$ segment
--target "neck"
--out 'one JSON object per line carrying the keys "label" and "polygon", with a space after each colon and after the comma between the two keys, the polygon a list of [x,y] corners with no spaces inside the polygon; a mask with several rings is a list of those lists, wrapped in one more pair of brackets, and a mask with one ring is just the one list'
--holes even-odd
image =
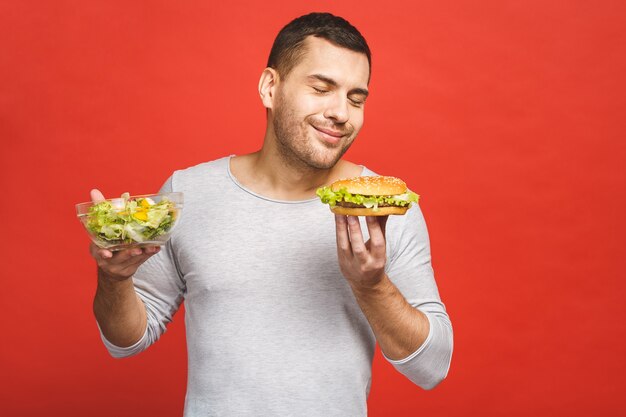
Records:
{"label": "neck", "polygon": [[346,178],[360,175],[363,167],[341,160],[334,167],[327,169],[318,169],[309,166],[298,160],[290,160],[280,153],[275,147],[274,142],[266,137],[263,146],[259,151],[249,154],[232,158],[230,162],[231,172],[240,184],[260,195],[277,200],[293,201],[304,200],[314,198],[316,189],[322,186],[327,185],[341,178]]}
{"label": "neck", "polygon": [[246,163],[239,172],[241,178],[247,178],[245,185],[261,195],[281,200],[301,200],[315,197],[315,192],[317,188],[332,182],[333,174],[343,163],[338,163],[335,167],[324,170],[298,164],[297,161],[287,161],[273,149],[269,148],[266,144],[257,152],[244,156]]}

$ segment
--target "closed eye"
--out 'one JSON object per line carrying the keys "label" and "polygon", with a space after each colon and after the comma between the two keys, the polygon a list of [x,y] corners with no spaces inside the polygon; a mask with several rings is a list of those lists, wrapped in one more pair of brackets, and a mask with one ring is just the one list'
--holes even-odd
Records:
{"label": "closed eye", "polygon": [[354,106],[357,107],[361,107],[365,104],[365,100],[363,99],[361,99],[349,98],[350,103]]}
{"label": "closed eye", "polygon": [[329,92],[328,91],[328,90],[321,88],[313,86],[312,87],[315,92],[322,94],[325,93]]}

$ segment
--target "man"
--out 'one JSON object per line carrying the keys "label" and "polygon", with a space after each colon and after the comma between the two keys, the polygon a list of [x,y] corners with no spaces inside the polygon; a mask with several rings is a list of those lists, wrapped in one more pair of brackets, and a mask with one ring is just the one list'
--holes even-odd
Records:
{"label": "man", "polygon": [[[161,190],[185,192],[185,211],[170,241],[162,248],[135,249],[114,253],[92,246],[91,251],[100,268],[94,310],[105,343],[114,357],[130,356],[143,350],[159,338],[181,302],[185,299],[189,370],[188,388],[184,415],[327,416],[365,416],[375,341],[388,360],[412,381],[429,390],[446,376],[452,351],[452,332],[449,319],[439,298],[432,271],[427,232],[419,207],[415,206],[406,215],[385,219],[333,216],[315,196],[315,190],[338,179],[373,173],[365,168],[340,159],[361,129],[370,75],[370,50],[360,33],[344,19],[327,14],[309,14],[292,21],[278,34],[259,84],[259,94],[267,112],[267,126],[262,149],[252,154],[221,159],[173,173]],[[103,197],[96,189],[91,193],[94,201]]]}

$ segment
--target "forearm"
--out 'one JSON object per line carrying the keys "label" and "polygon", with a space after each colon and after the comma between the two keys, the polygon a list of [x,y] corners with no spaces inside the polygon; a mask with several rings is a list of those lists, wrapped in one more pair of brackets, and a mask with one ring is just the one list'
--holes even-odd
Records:
{"label": "forearm", "polygon": [[414,352],[424,343],[430,331],[428,318],[421,312],[410,305],[386,275],[379,282],[372,286],[362,287],[352,284],[352,290],[361,309],[366,317],[385,356],[393,361],[405,358]]}
{"label": "forearm", "polygon": [[132,278],[120,281],[113,280],[106,277],[102,270],[98,269],[98,283],[93,305],[93,311],[103,334],[109,342],[120,347],[130,346],[140,340],[146,330],[147,318],[145,306],[134,290]]}

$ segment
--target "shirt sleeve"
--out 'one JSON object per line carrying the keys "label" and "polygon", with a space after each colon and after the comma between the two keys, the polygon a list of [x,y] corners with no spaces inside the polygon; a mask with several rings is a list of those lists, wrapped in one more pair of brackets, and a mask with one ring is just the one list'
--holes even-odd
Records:
{"label": "shirt sleeve", "polygon": [[[166,330],[166,326],[172,320],[173,316],[180,306],[184,297],[186,287],[183,276],[178,268],[173,255],[173,248],[176,230],[174,230],[173,235],[159,253],[151,257],[140,267],[132,278],[136,292],[145,305],[147,314],[147,327],[142,338],[133,345],[128,347],[120,347],[113,344],[100,332],[104,345],[112,356],[118,358],[131,356],[141,352],[157,341]],[[161,188],[160,192],[168,192],[173,190],[171,177]]]}
{"label": "shirt sleeve", "polygon": [[386,359],[400,372],[417,385],[425,389],[432,389],[446,377],[450,366],[453,347],[453,334],[450,320],[438,292],[431,263],[430,245],[426,223],[419,207],[416,203],[404,216],[390,216],[387,226],[388,258],[386,272],[410,305],[424,313],[429,321],[430,329],[427,338],[419,348],[406,358],[399,360]]}

